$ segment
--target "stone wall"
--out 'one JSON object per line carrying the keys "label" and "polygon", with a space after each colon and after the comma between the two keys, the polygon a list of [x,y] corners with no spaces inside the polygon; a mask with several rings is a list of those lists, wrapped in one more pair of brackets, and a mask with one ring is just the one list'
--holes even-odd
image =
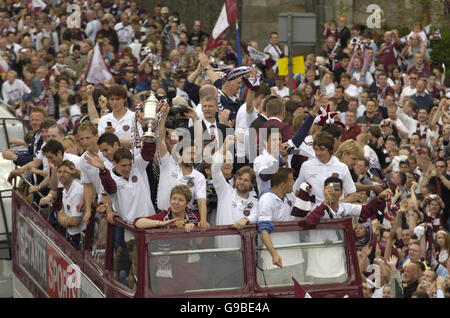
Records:
{"label": "stone wall", "polygon": [[333,13],[333,18],[336,19],[339,13],[344,13],[347,17],[349,26],[357,23],[367,25],[367,19],[371,13],[366,12],[369,4],[378,4],[385,14],[382,20],[382,26],[396,27],[400,26],[409,27],[415,22],[420,22],[424,25],[432,24],[439,24],[446,21],[449,23],[448,17],[443,16],[444,8],[444,1],[426,0],[424,1],[414,0],[332,0],[335,9]]}
{"label": "stone wall", "polygon": [[[366,24],[369,14],[366,7],[370,4],[378,4],[385,13],[382,25],[410,27],[415,21],[422,21],[428,11],[432,17],[432,23],[440,23],[449,17],[442,17],[443,8],[439,1],[431,0],[423,0],[425,4],[420,4],[418,0],[238,0],[239,19],[241,34],[241,40],[247,42],[251,40],[257,41],[262,49],[268,44],[268,37],[272,31],[277,31],[279,13],[286,12],[312,12],[317,15],[318,43],[315,49],[318,51],[324,41],[322,34],[324,23],[337,18],[339,13],[344,13],[347,17],[349,26],[357,23]],[[224,2],[223,0],[164,0],[159,2],[180,14],[181,20],[190,29],[195,19],[200,19],[206,32],[210,33],[214,26],[219,15]],[[153,7],[157,2],[145,0],[138,0],[139,5],[153,12]],[[294,54],[302,54],[314,51],[314,47],[294,47]],[[234,45],[234,25],[227,35]]]}

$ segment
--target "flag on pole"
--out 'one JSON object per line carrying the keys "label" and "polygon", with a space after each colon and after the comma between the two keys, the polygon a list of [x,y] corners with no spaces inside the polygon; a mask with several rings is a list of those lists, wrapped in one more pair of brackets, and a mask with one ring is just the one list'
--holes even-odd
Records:
{"label": "flag on pole", "polygon": [[226,0],[222,8],[221,12],[214,28],[212,34],[211,34],[206,47],[205,52],[207,52],[221,45],[228,29],[237,19],[237,0]]}
{"label": "flag on pole", "polygon": [[241,47],[240,42],[241,44],[240,35],[238,22],[236,19],[236,45],[237,61],[237,65],[238,67],[242,66],[242,56]]}
{"label": "flag on pole", "polygon": [[33,14],[35,15],[39,13],[40,11],[45,9],[47,5],[44,1],[40,0],[27,0],[27,10]]}
{"label": "flag on pole", "polygon": [[92,54],[85,77],[85,81],[95,85],[99,84],[103,84],[105,80],[111,80],[113,76],[112,75],[102,56],[100,49],[99,44],[97,43]]}
{"label": "flag on pole", "polygon": [[294,283],[294,290],[295,298],[312,298],[309,293],[307,293],[305,289],[300,285],[294,277],[292,277],[292,279]]}
{"label": "flag on pole", "polygon": [[255,63],[264,65],[267,69],[271,69],[276,63],[271,57],[269,54],[259,51],[243,42],[241,42],[241,45],[245,54],[249,55],[255,62]]}

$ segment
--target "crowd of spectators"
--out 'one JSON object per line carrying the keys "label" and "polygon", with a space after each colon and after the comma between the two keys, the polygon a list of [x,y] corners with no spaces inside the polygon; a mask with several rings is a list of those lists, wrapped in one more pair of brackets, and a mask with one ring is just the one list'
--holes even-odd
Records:
{"label": "crowd of spectators", "polygon": [[[199,19],[187,26],[175,9],[156,4],[152,11],[141,8],[133,1],[81,1],[81,28],[68,27],[67,1],[49,0],[43,10],[33,11],[25,1],[4,0],[0,8],[0,57],[2,97],[8,108],[29,130],[25,140],[11,140],[11,147],[28,147],[26,152],[2,149],[3,158],[14,161],[17,167],[9,177],[34,174],[37,180],[29,190],[35,202],[43,206],[52,203],[51,222],[78,249],[86,225],[104,215],[110,223],[117,216],[138,228],[182,227],[189,231],[198,226],[204,232],[212,225],[232,225],[237,229],[256,223],[262,243],[267,246],[269,263],[289,268],[292,258],[276,250],[272,243],[284,244],[283,237],[272,233],[275,222],[301,220],[313,226],[322,220],[352,216],[359,263],[365,297],[381,298],[450,297],[450,209],[450,111],[450,84],[444,68],[430,59],[430,40],[436,40],[419,23],[412,26],[411,33],[402,39],[396,29],[379,34],[359,25],[348,26],[344,15],[324,26],[325,44],[318,55],[312,53],[305,57],[306,73],[294,75],[292,93],[288,87],[289,79],[278,74],[277,61],[285,55],[276,32],[268,34],[268,45],[262,50],[274,63],[269,66],[249,54],[243,56],[243,68],[238,68],[237,50],[227,39],[216,49],[204,52],[209,36]],[[160,118],[156,127],[157,143],[142,135],[151,128],[139,109],[152,91],[160,98]],[[93,86],[85,80],[96,43],[113,78]],[[131,232],[120,233],[131,257],[130,281],[136,272]],[[314,267],[315,256],[310,254],[307,275],[323,278],[329,275]],[[156,274],[167,286],[171,286],[170,269],[161,267]],[[371,281],[373,266],[377,264],[381,278],[376,282]],[[260,52],[259,42],[249,41],[249,47]],[[301,203],[314,196],[308,209]],[[324,235],[317,238],[325,241],[337,238]],[[220,242],[218,246],[234,246],[232,242]],[[271,264],[264,263],[269,273]]]}

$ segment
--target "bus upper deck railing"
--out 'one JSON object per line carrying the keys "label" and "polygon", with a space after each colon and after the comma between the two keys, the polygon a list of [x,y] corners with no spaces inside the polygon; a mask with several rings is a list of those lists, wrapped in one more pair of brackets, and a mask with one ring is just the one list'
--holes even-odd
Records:
{"label": "bus upper deck railing", "polygon": [[[35,202],[34,200],[31,200],[31,204],[36,207],[40,215],[42,211],[42,208],[40,204]],[[84,232],[80,230],[78,226],[74,226],[75,230],[78,231],[81,236],[81,244],[84,244],[83,243],[85,236]],[[48,205],[50,207],[50,211],[47,214],[46,220],[50,223],[50,214],[54,208],[52,202],[49,202]],[[34,186],[31,182],[21,175],[18,177],[29,186]],[[35,192],[41,199],[45,197],[39,190]],[[16,184],[16,180],[17,178],[12,179],[14,180],[13,186],[16,190],[17,188]],[[31,174],[34,176],[35,178],[35,174]],[[59,211],[54,211],[57,212]]]}

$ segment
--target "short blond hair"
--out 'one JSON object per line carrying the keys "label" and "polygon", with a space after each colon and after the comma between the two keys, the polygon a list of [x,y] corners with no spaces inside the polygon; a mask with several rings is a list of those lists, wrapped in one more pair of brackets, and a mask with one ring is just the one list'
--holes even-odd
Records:
{"label": "short blond hair", "polygon": [[188,203],[191,201],[192,197],[192,193],[190,187],[187,185],[178,185],[174,187],[173,187],[171,191],[170,197],[171,199],[174,194],[178,194],[183,195]]}
{"label": "short blond hair", "polygon": [[349,139],[342,143],[339,147],[335,154],[336,157],[341,158],[344,153],[350,154],[358,157],[359,158],[364,158],[364,151],[360,144],[356,141],[352,139]]}
{"label": "short blond hair", "polygon": [[97,135],[98,131],[94,124],[90,121],[85,121],[81,123],[78,128],[78,133],[82,131],[87,131],[91,132],[93,136]]}

